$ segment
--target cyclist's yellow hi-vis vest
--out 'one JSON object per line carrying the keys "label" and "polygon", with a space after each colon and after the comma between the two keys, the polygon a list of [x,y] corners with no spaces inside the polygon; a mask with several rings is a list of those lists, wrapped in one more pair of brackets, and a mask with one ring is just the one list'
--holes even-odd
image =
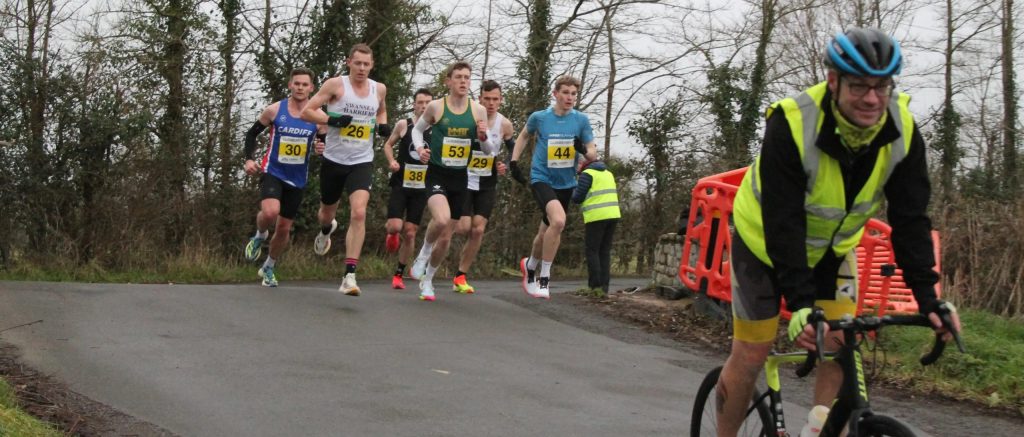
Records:
{"label": "cyclist's yellow hi-vis vest", "polygon": [[[885,184],[895,167],[908,153],[913,133],[914,120],[908,108],[910,97],[900,92],[889,99],[888,110],[901,136],[880,149],[872,173],[854,200],[850,209],[846,208],[845,184],[839,162],[817,147],[816,143],[824,118],[821,106],[827,87],[827,82],[822,82],[810,88],[794,98],[787,98],[773,104],[767,109],[766,118],[779,108],[783,110],[800,156],[807,179],[807,188],[805,192],[807,265],[812,268],[819,262],[830,246],[839,257],[854,249],[859,244],[866,222],[880,209]],[[760,169],[760,156],[745,175],[734,202],[733,216],[736,230],[752,252],[767,265],[772,266],[765,247],[765,234],[762,217],[760,172],[773,169]]]}
{"label": "cyclist's yellow hi-vis vest", "polygon": [[584,222],[589,223],[595,221],[621,218],[621,213],[618,204],[618,197],[614,177],[610,171],[599,171],[591,169],[587,169],[583,171],[592,177],[592,184],[581,206]]}

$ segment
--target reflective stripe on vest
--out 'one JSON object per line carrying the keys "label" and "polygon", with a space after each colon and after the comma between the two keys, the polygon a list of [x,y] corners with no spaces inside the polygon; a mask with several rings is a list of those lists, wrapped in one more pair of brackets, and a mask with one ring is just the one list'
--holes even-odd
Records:
{"label": "reflective stripe on vest", "polygon": [[[807,178],[807,186],[805,192],[807,265],[814,267],[830,246],[836,254],[842,255],[854,249],[859,242],[866,222],[879,210],[884,193],[884,186],[896,166],[907,155],[913,134],[913,118],[908,108],[910,96],[900,93],[892,96],[887,108],[900,135],[896,140],[880,149],[871,174],[852,203],[850,209],[846,209],[845,183],[839,163],[815,145],[825,116],[821,108],[828,84],[823,82],[810,88],[795,98],[788,98],[771,105],[766,112],[766,119],[774,110],[783,109]],[[735,199],[733,215],[737,231],[754,254],[767,265],[771,265],[765,246],[761,206],[760,156],[744,177]]]}
{"label": "reflective stripe on vest", "polygon": [[583,214],[584,222],[588,223],[595,221],[621,218],[621,213],[618,204],[618,197],[614,177],[610,171],[600,171],[591,169],[587,169],[583,171],[592,177],[592,183],[591,188],[581,206],[581,210]]}

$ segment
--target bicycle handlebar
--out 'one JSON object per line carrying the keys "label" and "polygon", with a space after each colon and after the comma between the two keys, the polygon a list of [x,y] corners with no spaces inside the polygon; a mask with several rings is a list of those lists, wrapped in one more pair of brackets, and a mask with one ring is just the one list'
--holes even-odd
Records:
{"label": "bicycle handlebar", "polygon": [[[875,316],[845,317],[839,320],[826,320],[823,310],[815,309],[809,317],[807,322],[815,324],[816,336],[816,351],[808,351],[807,358],[797,370],[796,375],[801,378],[807,376],[817,363],[824,361],[824,355],[818,352],[824,350],[824,327],[826,323],[830,330],[855,331],[860,332],[875,331],[884,326],[896,325],[934,327],[927,315],[888,315],[880,317]],[[950,315],[951,310],[943,304],[937,312],[943,325],[947,328],[952,335],[960,352],[966,353],[959,332],[955,329]],[[930,365],[937,361],[944,351],[946,344],[942,339],[942,334],[936,333],[935,341],[930,352],[919,359],[922,365]]]}

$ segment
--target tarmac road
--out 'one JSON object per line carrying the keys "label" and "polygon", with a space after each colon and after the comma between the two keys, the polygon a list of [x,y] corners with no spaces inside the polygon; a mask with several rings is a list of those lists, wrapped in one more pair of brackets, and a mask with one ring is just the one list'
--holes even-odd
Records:
{"label": "tarmac road", "polygon": [[[24,362],[67,383],[77,392],[183,436],[639,436],[682,435],[689,424],[690,405],[710,358],[653,342],[632,342],[557,321],[534,309],[555,304],[526,297],[515,280],[475,282],[479,293],[464,296],[439,289],[437,302],[419,302],[412,280],[409,289],[400,292],[379,281],[362,282],[363,296],[349,297],[336,292],[337,283],[286,283],[276,289],[250,285],[160,285],[0,282],[0,329],[38,320],[43,322],[2,332],[0,339],[21,348]],[[798,434],[808,408],[786,403],[788,426]],[[554,283],[553,294],[575,289],[579,283]]]}

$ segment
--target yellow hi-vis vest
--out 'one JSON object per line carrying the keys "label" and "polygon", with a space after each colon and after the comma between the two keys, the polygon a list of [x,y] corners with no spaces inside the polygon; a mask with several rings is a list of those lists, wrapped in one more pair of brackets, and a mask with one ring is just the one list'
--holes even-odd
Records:
{"label": "yellow hi-vis vest", "polygon": [[[866,223],[879,209],[884,195],[884,186],[897,164],[904,159],[909,150],[913,133],[914,119],[908,108],[910,97],[902,93],[895,94],[889,99],[888,110],[901,136],[880,149],[872,173],[852,203],[851,209],[847,210],[844,180],[839,162],[817,147],[816,143],[824,118],[822,101],[826,93],[827,83],[823,82],[808,89],[795,98],[787,98],[773,104],[767,109],[766,118],[779,108],[784,111],[792,136],[797,147],[807,179],[807,187],[805,191],[807,265],[812,268],[820,261],[830,246],[838,256],[842,256],[858,246]],[[760,169],[760,156],[745,174],[734,202],[733,216],[736,230],[752,252],[767,265],[772,266],[765,247],[765,232],[762,220],[761,187],[760,173],[771,168]]]}
{"label": "yellow hi-vis vest", "polygon": [[618,199],[615,180],[613,174],[609,171],[599,171],[591,169],[587,169],[583,171],[592,177],[592,184],[581,206],[584,222],[589,223],[595,221],[621,218],[621,213],[618,204]]}

